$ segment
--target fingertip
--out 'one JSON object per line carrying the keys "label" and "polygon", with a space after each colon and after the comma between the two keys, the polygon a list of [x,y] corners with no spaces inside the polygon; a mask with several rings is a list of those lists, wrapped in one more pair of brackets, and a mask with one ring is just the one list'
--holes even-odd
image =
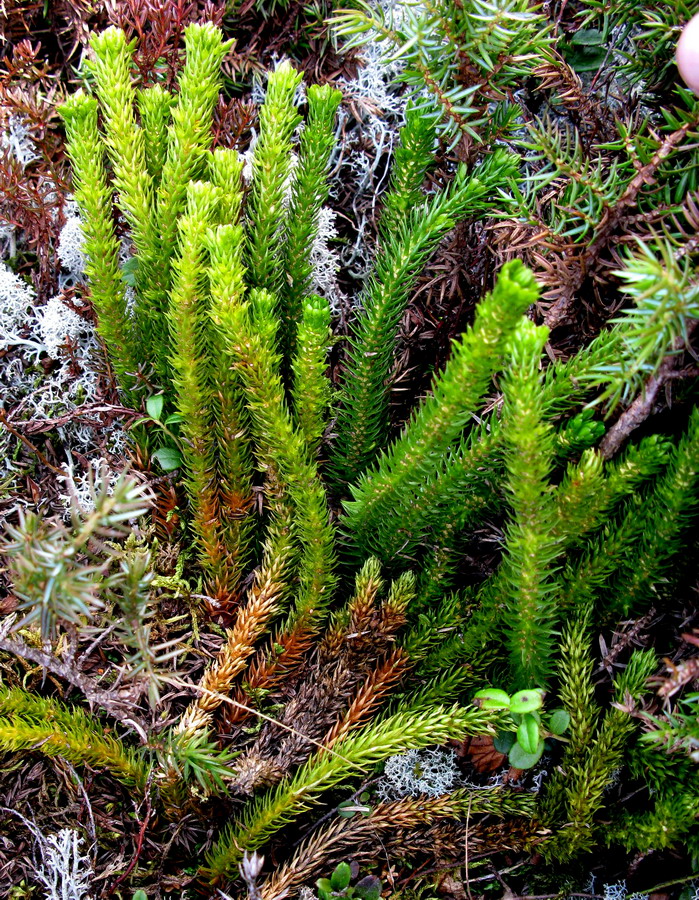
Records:
{"label": "fingertip", "polygon": [[699,97],[699,12],[685,26],[679,39],[676,50],[676,62],[680,75],[690,89]]}

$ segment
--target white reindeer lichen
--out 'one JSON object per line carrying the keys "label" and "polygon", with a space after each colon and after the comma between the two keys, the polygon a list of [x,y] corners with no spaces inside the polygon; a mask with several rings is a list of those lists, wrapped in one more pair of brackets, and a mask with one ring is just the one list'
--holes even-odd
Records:
{"label": "white reindeer lichen", "polygon": [[455,751],[411,749],[404,753],[390,757],[385,764],[384,776],[377,786],[378,796],[385,801],[423,794],[430,796],[439,796],[452,790],[459,781],[459,772],[455,766]]}
{"label": "white reindeer lichen", "polygon": [[46,889],[45,900],[82,900],[88,896],[93,872],[91,861],[88,855],[81,850],[85,840],[74,829],[64,828],[56,833],[48,836],[38,833],[37,844],[41,859],[35,873],[36,879]]}

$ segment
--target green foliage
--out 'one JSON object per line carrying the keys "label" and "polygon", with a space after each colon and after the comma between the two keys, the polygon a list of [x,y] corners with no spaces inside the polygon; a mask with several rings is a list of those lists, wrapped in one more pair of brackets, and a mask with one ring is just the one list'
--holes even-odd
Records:
{"label": "green foliage", "polygon": [[167,773],[168,777],[187,782],[194,782],[203,792],[226,791],[225,778],[231,774],[231,762],[235,756],[229,751],[220,749],[205,730],[193,734],[170,732],[167,736],[167,740],[163,747],[155,747],[161,770]]}
{"label": "green foliage", "polygon": [[[334,581],[332,570],[334,559],[333,532],[329,522],[324,490],[302,433],[295,424],[287,405],[280,370],[280,358],[275,345],[277,326],[272,295],[262,290],[252,290],[250,302],[231,305],[220,318],[221,332],[232,356],[246,395],[258,463],[262,468],[273,472],[289,495],[298,514],[295,526],[302,549],[299,575],[301,587],[297,595],[296,614],[304,619],[308,616],[314,618],[321,614],[330,597]],[[221,226],[217,231],[212,248],[214,259],[226,252],[232,232]]]}
{"label": "green foliage", "polygon": [[[9,751],[30,749],[109,771],[130,787],[150,790],[162,814],[182,819],[222,809],[227,825],[213,837],[200,877],[212,883],[236,877],[245,852],[259,850],[333,791],[402,751],[492,734],[517,768],[535,768],[547,746],[557,757],[543,795],[494,797],[465,788],[447,799],[466,821],[473,811],[535,815],[549,831],[544,854],[561,864],[593,848],[609,818],[609,839],[643,851],[687,839],[697,814],[685,757],[662,761],[634,738],[636,705],[656,664],[654,654],[635,652],[617,677],[611,705],[595,693],[591,623],[615,624],[661,594],[697,509],[699,410],[689,413],[687,431],[674,442],[651,433],[611,460],[596,445],[606,427],[594,417],[593,404],[626,405],[687,345],[697,316],[691,245],[676,222],[616,269],[633,304],[569,359],[547,362],[562,345],[546,346],[562,320],[551,313],[578,295],[639,190],[654,185],[640,218],[658,201],[679,216],[680,194],[692,188],[691,151],[678,149],[699,114],[690,103],[630,135],[627,122],[597,121],[603,140],[564,124],[569,95],[560,86],[548,89],[552,115],[530,124],[518,155],[493,146],[520,126],[514,94],[537,66],[562,71],[543,11],[519,0],[477,0],[458,8],[446,1],[397,13],[341,13],[345,32],[378,33],[408,64],[406,80],[431,92],[430,105],[417,95],[408,110],[378,225],[378,256],[363,290],[339,371],[336,422],[327,360],[334,340],[329,303],[311,292],[311,249],[324,202],[340,95],[329,86],[309,88],[305,127],[298,136],[301,76],[285,61],[269,76],[248,187],[236,151],[212,147],[211,126],[227,44],[214,26],[188,26],[184,67],[176,91],[135,87],[131,44],[114,28],[93,40],[95,98],[78,92],[63,108],[78,200],[85,221],[90,285],[102,335],[126,400],[142,406],[153,457],[171,472],[181,465],[198,568],[227,625],[220,650],[180,723],[138,723],[141,748],[77,709],[21,691],[0,695],[0,745]],[[74,517],[73,530],[25,514],[5,544],[28,635],[88,634],[85,620],[110,615],[126,673],[145,677],[156,707],[176,640],[153,647],[153,555],[125,523],[144,510],[142,495],[122,482],[96,496],[94,515]],[[494,213],[523,240],[500,257],[529,252],[547,294],[520,259],[500,263],[466,330],[393,441],[389,427],[389,393],[399,325],[424,262],[459,220]],[[655,789],[665,771],[668,784],[641,819],[605,809],[613,772],[628,761],[631,773]],[[500,547],[484,561],[480,583],[463,588],[464,548],[485,520],[498,529]],[[423,187],[440,133],[458,141],[461,164],[446,185],[428,196]],[[320,896],[376,900],[379,883],[361,884],[343,862],[319,886]],[[657,740],[695,750],[694,709],[657,723]],[[124,225],[135,255],[121,269],[117,259]],[[217,707],[226,707],[226,750],[215,741]],[[505,686],[477,693],[480,708],[460,702],[484,683]],[[404,815],[421,810],[427,798],[405,801]],[[336,862],[345,848],[333,846],[321,864]],[[126,282],[135,292],[134,309],[126,308]],[[346,820],[357,829],[375,813]],[[551,328],[529,320],[543,313]],[[377,711],[397,687],[391,707]],[[259,727],[244,720],[260,711]]]}
{"label": "green foliage", "polygon": [[[683,841],[689,842],[699,820],[699,807],[696,802],[699,785],[699,774],[694,760],[685,754],[689,747],[683,745],[681,736],[677,742],[661,746],[653,739],[653,731],[640,736],[631,749],[629,764],[632,774],[647,785],[649,796],[645,809],[638,815],[622,810],[613,823],[607,840],[622,843],[626,848],[645,852],[657,848],[675,847]],[[643,715],[670,735],[679,723],[673,716],[668,716],[665,722]],[[691,709],[692,701],[690,701],[686,708]],[[680,721],[685,717],[680,713]]]}
{"label": "green foliage", "polygon": [[371,277],[362,295],[360,311],[353,327],[337,424],[338,436],[332,461],[335,479],[351,484],[373,463],[386,442],[387,432],[388,399],[386,385],[393,359],[397,327],[407,304],[412,280],[439,241],[461,217],[486,210],[492,205],[496,188],[505,186],[513,171],[513,158],[499,150],[469,176],[462,167],[450,188],[411,212],[402,225],[382,246]]}
{"label": "green foliage", "polygon": [[292,147],[292,135],[301,120],[294,102],[294,95],[301,81],[301,74],[296,72],[288,62],[283,62],[269,75],[265,102],[260,112],[260,137],[255,147],[253,159],[253,185],[249,211],[250,220],[246,261],[250,273],[251,285],[274,292],[279,290],[282,284],[281,247],[276,238],[284,221],[284,190],[289,171]]}
{"label": "green foliage", "polygon": [[[325,426],[330,395],[325,370],[330,341],[327,304],[309,295],[308,244],[315,232],[317,212],[327,194],[325,180],[339,93],[328,89],[311,89],[308,126],[301,146],[302,165],[292,180],[289,210],[284,203],[293,132],[300,120],[293,98],[301,77],[284,63],[272,74],[261,116],[261,134],[253,159],[253,184],[247,208],[247,234],[236,224],[242,210],[241,164],[231,150],[210,151],[213,106],[218,93],[220,63],[228,47],[215,27],[192,25],[185,30],[186,59],[176,97],[153,87],[136,93],[129,79],[132,48],[115,28],[94,39],[96,61],[92,64],[113,172],[113,188],[133,236],[136,301],[132,321],[113,323],[117,313],[125,316],[122,281],[112,271],[119,293],[105,310],[105,338],[114,356],[117,373],[154,370],[167,398],[171,398],[177,414],[161,408],[155,418],[180,445],[155,448],[154,456],[170,471],[183,459],[193,528],[198,541],[200,561],[214,595],[234,596],[250,551],[253,470],[247,439],[246,387],[233,370],[236,360],[225,333],[229,323],[222,307],[243,300],[247,285],[281,289],[286,265],[301,265],[288,288],[294,296],[274,298],[265,314],[260,299],[256,309],[267,324],[268,353],[277,354],[276,304],[283,300],[286,346],[299,335],[299,355],[284,363],[282,375],[294,367],[296,410],[280,413],[297,436],[297,472],[305,455],[314,456]],[[95,155],[96,111],[93,100],[89,120],[69,127],[69,152],[76,161]],[[312,524],[298,527],[308,546],[316,541],[316,526],[329,538],[325,500],[308,478]],[[104,171],[91,176],[102,191],[100,202],[85,211],[115,243]],[[214,227],[230,227],[225,275],[216,258]],[[330,567],[327,546],[322,564],[305,556],[305,584]],[[156,187],[145,161],[145,142],[162,163],[162,177]],[[127,328],[142,341],[128,358],[121,357],[130,348],[122,333]],[[313,605],[324,588],[315,584],[300,605]],[[264,377],[281,368],[277,358],[264,371]],[[285,388],[280,381],[277,401],[286,406]],[[294,331],[290,331],[289,303],[295,307]],[[66,105],[66,123],[79,100]],[[276,448],[286,447],[277,427]],[[273,462],[264,450],[265,466]],[[136,103],[142,117],[136,122]]]}
{"label": "green foliage", "polygon": [[27,612],[12,628],[15,633],[36,622],[44,645],[78,629],[103,633],[105,617],[115,617],[112,629],[124,650],[123,677],[145,681],[151,705],[155,707],[159,702],[165,667],[180,651],[172,643],[155,643],[150,639],[155,610],[151,591],[153,577],[151,552],[137,542],[132,530],[132,522],[146,513],[151,503],[148,492],[131,478],[122,476],[111,489],[105,472],[100,483],[91,485],[90,512],[85,512],[74,502],[69,529],[62,521],[31,513],[21,512],[18,525],[6,525],[7,536],[0,545],[0,550],[9,561],[19,611]]}
{"label": "green foliage", "polygon": [[338,11],[331,23],[336,24],[338,34],[348,38],[347,47],[359,46],[369,41],[381,41],[386,48],[386,57],[404,59],[407,66],[402,78],[415,88],[413,100],[416,109],[424,117],[431,117],[454,144],[463,136],[480,141],[488,120],[485,106],[493,98],[501,99],[548,53],[550,41],[547,24],[540,11],[525,0],[474,0],[457,9],[449,0],[438,0],[422,6],[401,6],[400,12],[355,0],[352,9]]}
{"label": "green foliage", "polygon": [[262,846],[275,831],[292,821],[315,801],[320,792],[340,783],[349,776],[406,749],[425,747],[467,734],[487,733],[492,727],[493,716],[475,709],[434,706],[428,709],[398,713],[366,727],[337,743],[331,752],[321,752],[314,757],[289,780],[270,793],[253,801],[241,823],[226,828],[209,855],[204,872],[211,881],[230,873],[242,857],[244,850],[254,850]]}
{"label": "green foliage", "polygon": [[677,752],[682,751],[689,755],[694,762],[699,762],[699,693],[692,693],[680,699],[676,710],[661,717],[647,715],[648,721],[653,725],[653,729],[642,735],[642,740],[663,745],[670,751]]}
{"label": "green foliage", "polygon": [[402,521],[402,509],[423,500],[416,492],[424,484],[414,478],[417,473],[430,480],[441,468],[446,454],[477,408],[495,370],[502,364],[507,341],[524,313],[537,297],[536,286],[529,272],[516,262],[503,267],[493,293],[480,304],[472,327],[453,348],[453,354],[444,371],[434,381],[431,395],[415,414],[400,437],[380,458],[377,465],[362,477],[353,489],[354,501],[346,504],[348,530],[364,551],[385,554],[385,542],[390,539],[390,524],[401,528],[401,541],[408,539]]}
{"label": "green foliage", "polygon": [[495,740],[495,749],[508,754],[510,765],[519,769],[527,769],[536,765],[544,752],[546,738],[558,737],[565,733],[570,723],[570,716],[564,709],[553,710],[545,719],[540,711],[543,705],[545,692],[539,689],[519,691],[512,696],[499,689],[481,689],[474,695],[473,700],[480,708],[509,710],[515,731],[501,732]]}
{"label": "green foliage", "polygon": [[629,0],[583,0],[584,26],[594,25],[607,35],[612,28],[620,29],[622,38],[621,53],[623,60],[622,72],[631,83],[644,82],[652,89],[660,90],[673,75],[674,52],[681,28],[686,24],[696,11],[694,5],[684,0],[660,0],[650,6],[644,3],[634,3]]}
{"label": "green foliage", "polygon": [[297,416],[299,428],[303,435],[307,446],[313,452],[317,452],[321,442],[331,400],[331,386],[326,374],[328,354],[333,341],[330,309],[327,301],[315,294],[304,301],[296,336],[297,351],[293,364],[293,382],[292,397]]}
{"label": "green foliage", "polygon": [[341,861],[336,867],[329,878],[322,878],[315,881],[318,892],[319,900],[333,900],[333,898],[358,898],[358,900],[379,900],[382,890],[382,882],[374,876],[368,875],[357,881],[353,886],[350,882],[357,878],[358,866]]}
{"label": "green foliage", "polygon": [[140,340],[127,313],[126,285],[122,279],[119,266],[120,244],[115,232],[111,216],[112,201],[105,168],[104,149],[98,130],[98,108],[96,100],[79,91],[69,98],[61,109],[66,129],[68,152],[73,167],[74,193],[82,213],[85,240],[86,272],[99,322],[99,332],[109,352],[116,375],[123,388],[129,392],[142,355]]}
{"label": "green foliage", "polygon": [[169,345],[163,313],[167,305],[167,294],[178,237],[178,220],[184,210],[189,181],[205,176],[207,166],[207,151],[210,146],[213,111],[220,87],[220,65],[231,44],[223,41],[221,31],[210,24],[202,25],[192,24],[185,29],[186,62],[179,81],[179,92],[171,110],[171,123],[168,129],[167,152],[155,200],[154,217],[158,239],[157,264],[160,270],[153,285],[148,285],[148,259],[139,259],[138,271],[143,277],[142,284],[147,316],[153,324],[154,342],[150,348],[156,371],[161,379],[169,373],[167,349]]}
{"label": "green foliage", "polygon": [[144,132],[136,120],[136,94],[130,78],[134,43],[128,44],[123,30],[113,27],[93,37],[91,44],[94,56],[88,67],[94,79],[102,116],[105,136],[104,141],[113,173],[113,189],[118,195],[121,210],[131,230],[132,240],[140,257],[152,266],[156,251],[156,235],[153,211],[153,191],[152,180],[147,168]]}
{"label": "green foliage", "polygon": [[633,560],[624,559],[613,584],[616,599],[610,605],[612,612],[626,617],[631,611],[638,612],[652,598],[656,587],[669,572],[669,562],[681,547],[683,533],[692,515],[696,512],[699,481],[699,408],[695,408],[690,416],[688,428],[678,444],[664,473],[656,481],[655,487],[642,505],[642,510],[630,510],[629,515],[635,514],[637,519],[633,526],[638,539]]}
{"label": "green foliage", "polygon": [[[283,246],[282,270],[286,275],[281,284],[280,298],[286,356],[294,358],[297,338],[295,331],[305,321],[305,328],[326,329],[329,324],[329,310],[325,326],[318,320],[315,325],[308,321],[308,299],[311,283],[312,267],[308,251],[317,232],[317,217],[328,196],[327,177],[331,153],[335,145],[334,122],[342,94],[328,85],[321,86],[313,85],[308,90],[308,110],[306,126],[301,135],[296,166],[298,174],[292,185],[286,229],[287,239]],[[320,375],[324,374],[324,354],[320,354]]]}
{"label": "green foliage", "polygon": [[699,823],[699,801],[695,787],[687,790],[680,790],[654,800],[652,808],[640,815],[625,815],[618,824],[610,830],[608,840],[622,843],[627,849],[642,852],[656,851],[674,847]]}
{"label": "green foliage", "polygon": [[75,707],[69,707],[55,700],[41,697],[18,688],[11,690],[0,688],[0,747],[4,752],[27,751],[36,748],[49,757],[57,756],[79,765],[88,764],[107,771],[118,780],[140,791],[144,789],[150,768],[147,760],[142,752],[130,749],[104,727],[97,718]]}
{"label": "green foliage", "polygon": [[559,860],[566,860],[593,846],[595,838],[593,824],[595,814],[603,805],[604,792],[622,761],[625,744],[635,727],[627,706],[634,703],[644,690],[646,680],[654,670],[656,662],[653,652],[634,652],[625,670],[616,680],[615,707],[606,712],[600,723],[596,723],[596,711],[587,706],[592,693],[590,660],[585,658],[583,632],[578,625],[569,630],[560,669],[563,682],[562,698],[570,719],[570,740],[563,757],[561,768],[548,785],[546,801],[550,809],[562,801],[564,807],[563,820],[569,824],[548,841],[547,853]]}
{"label": "green foliage", "polygon": [[607,402],[610,412],[621,402],[628,404],[635,395],[642,392],[648,379],[657,375],[662,364],[670,355],[682,352],[688,343],[688,329],[693,321],[699,319],[699,288],[694,279],[693,267],[689,260],[677,261],[669,244],[663,243],[656,249],[641,242],[638,252],[629,258],[625,267],[618,272],[624,283],[623,290],[632,298],[634,305],[625,309],[622,315],[613,320],[617,325],[618,348],[614,359],[590,372],[591,383],[606,386],[596,402]]}
{"label": "green foliage", "polygon": [[166,664],[181,654],[182,650],[179,639],[155,645],[151,638],[155,608],[152,600],[153,564],[151,552],[145,549],[129,546],[129,538],[122,553],[118,554],[118,568],[102,582],[101,589],[112,605],[112,614],[116,619],[114,631],[121,644],[132,653],[125,655],[128,677],[133,678],[142,677],[146,683],[150,704],[154,708],[160,704],[160,691],[165,679]]}
{"label": "green foliage", "polygon": [[407,220],[412,209],[423,201],[423,185],[427,173],[434,161],[434,149],[437,135],[434,122],[423,114],[411,104],[406,107],[406,123],[400,133],[400,142],[395,151],[389,186],[383,199],[384,203],[380,223],[381,236],[383,240],[390,240],[390,236]]}
{"label": "green foliage", "polygon": [[[76,625],[85,618],[90,619],[103,605],[100,595],[103,580],[119,553],[107,542],[126,537],[130,531],[129,521],[145,513],[151,501],[144,489],[131,479],[122,476],[110,493],[106,473],[100,485],[92,485],[93,512],[83,513],[75,502],[71,511],[72,527],[71,531],[60,521],[51,521],[37,514],[21,511],[18,526],[6,524],[7,536],[0,549],[10,559],[15,593],[20,602],[19,609],[27,612],[16,628],[37,622],[44,642],[53,639],[59,624]],[[119,583],[125,587],[132,575],[124,571],[124,578],[115,577],[113,586]]]}
{"label": "green foliage", "polygon": [[512,515],[506,538],[506,553],[501,567],[502,581],[506,582],[510,606],[508,612],[508,642],[513,681],[519,686],[542,683],[549,673],[552,655],[551,563],[557,551],[552,527],[553,511],[547,489],[552,463],[552,429],[543,419],[542,393],[540,387],[539,362],[549,330],[523,322],[511,341],[512,364],[503,388],[504,399],[503,418],[507,488],[511,496]]}
{"label": "green foliage", "polygon": [[137,90],[137,102],[145,147],[145,156],[146,164],[154,189],[158,186],[167,154],[168,127],[170,123],[172,108],[176,99],[159,84]]}

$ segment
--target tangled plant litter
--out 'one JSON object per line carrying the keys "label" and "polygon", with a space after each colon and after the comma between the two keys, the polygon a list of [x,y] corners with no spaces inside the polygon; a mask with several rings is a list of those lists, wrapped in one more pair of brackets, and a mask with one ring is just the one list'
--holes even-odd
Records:
{"label": "tangled plant litter", "polygon": [[[62,105],[91,304],[123,404],[141,412],[132,428],[135,462],[154,483],[151,495],[131,477],[87,483],[89,501],[73,505],[70,526],[31,512],[10,521],[4,545],[14,600],[0,646],[7,685],[0,696],[0,747],[9,753],[32,751],[75,773],[101,772],[122,806],[131,791],[139,803],[134,863],[116,874],[117,884],[161,893],[173,880],[203,892],[235,891],[246,853],[266,852],[252,881],[260,898],[289,897],[345,859],[377,867],[376,836],[390,860],[440,859],[458,867],[466,840],[474,854],[538,852],[554,872],[605,844],[639,853],[696,849],[697,774],[678,718],[644,720],[677,735],[671,754],[639,733],[638,718],[660,660],[652,649],[632,649],[643,628],[616,651],[604,692],[596,685],[593,623],[609,628],[669,601],[679,552],[691,544],[699,471],[699,423],[694,382],[681,378],[673,427],[636,434],[624,419],[669,369],[680,376],[696,319],[692,249],[678,210],[667,214],[668,229],[616,263],[633,302],[576,352],[543,364],[562,319],[551,314],[560,298],[542,305],[534,273],[517,260],[505,260],[430,388],[395,432],[390,387],[402,326],[420,270],[461,220],[488,221],[493,233],[531,226],[526,212],[547,175],[541,168],[522,195],[518,172],[532,160],[462,105],[444,122],[417,97],[407,109],[378,224],[376,258],[365,281],[333,383],[328,367],[333,347],[331,294],[314,294],[313,246],[327,224],[326,208],[341,94],[327,84],[298,91],[302,76],[286,61],[269,74],[246,186],[238,151],[212,146],[212,124],[228,45],[218,27],[194,24],[185,28],[185,56],[176,91],[134,81],[133,44],[115,27],[93,37],[84,87]],[[505,94],[543,56],[562,78],[569,71],[547,52],[552,40],[542,14],[507,9],[521,29],[504,43],[497,28],[481,40],[496,42],[468,65],[496,69],[487,89]],[[494,772],[517,745],[533,767],[545,751],[555,761],[536,796],[514,784],[474,785],[471,778],[423,778],[447,741],[465,774]],[[596,260],[609,197],[589,215],[594,236],[574,227],[576,176],[586,164],[573,147],[577,169],[562,163],[567,200],[536,210],[569,218],[545,227]],[[60,356],[66,335],[79,345],[87,320],[58,297],[36,312],[42,352]],[[429,82],[435,56],[425,55],[408,75],[453,105],[461,72],[451,62]],[[484,530],[500,529],[499,550],[478,578],[464,579],[469,537]],[[414,764],[415,784],[401,796],[375,790],[370,775],[385,764],[388,777],[402,759]],[[607,789],[621,766],[651,801],[645,810],[621,808]],[[425,192],[435,152],[456,142],[465,161]],[[486,5],[474,5],[457,40],[474,47]],[[670,151],[652,168],[661,190],[672,193],[685,167],[661,169]],[[543,689],[554,696],[567,729],[540,714]],[[549,289],[556,244],[547,259],[529,257]],[[329,809],[306,834],[293,830],[321,803]],[[64,261],[72,276],[82,259],[66,237]],[[48,684],[18,675],[30,663],[54,679]],[[364,778],[356,809],[340,802]],[[342,872],[325,892],[354,890]],[[634,151],[645,178],[651,147]],[[674,131],[692,135],[692,109]],[[22,307],[24,282],[7,272]],[[618,417],[608,431],[594,407]],[[522,694],[537,694],[539,704],[521,709]],[[463,95],[484,101],[483,84]],[[400,27],[418,27],[410,9]]]}

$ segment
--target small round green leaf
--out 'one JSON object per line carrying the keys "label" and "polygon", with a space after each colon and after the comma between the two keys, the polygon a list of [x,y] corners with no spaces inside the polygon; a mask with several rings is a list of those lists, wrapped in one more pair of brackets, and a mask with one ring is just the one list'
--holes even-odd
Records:
{"label": "small round green leaf", "polygon": [[494,742],[494,747],[497,752],[504,754],[508,754],[510,751],[516,740],[516,735],[512,732],[502,732],[495,737]]}
{"label": "small round green leaf", "polygon": [[161,393],[156,395],[153,395],[147,398],[146,403],[146,410],[149,416],[154,420],[159,421],[163,412],[164,402],[164,397]]}
{"label": "small round green leaf", "polygon": [[535,754],[540,740],[539,725],[532,714],[525,714],[517,730],[517,741],[523,751],[528,754]]}
{"label": "small round green leaf", "polygon": [[332,874],[330,880],[332,890],[336,892],[343,892],[348,886],[351,879],[351,869],[349,864],[343,861],[338,864]]}
{"label": "small round green leaf", "polygon": [[382,882],[376,876],[368,875],[356,884],[354,889],[356,897],[360,900],[379,900],[382,888]]}
{"label": "small round green leaf", "polygon": [[545,692],[540,689],[531,689],[517,692],[510,700],[510,708],[511,712],[521,714],[529,713],[542,707]]}
{"label": "small round green leaf", "polygon": [[498,689],[489,688],[478,691],[474,696],[473,700],[483,709],[506,709],[510,707],[510,696],[505,692]]}
{"label": "small round green leaf", "polygon": [[129,257],[121,266],[121,276],[124,283],[131,287],[136,287],[138,266],[138,257]]}
{"label": "small round green leaf", "polygon": [[570,724],[570,715],[565,709],[558,709],[553,712],[549,720],[549,729],[553,735],[562,735],[568,728]]}
{"label": "small round green leaf", "polygon": [[321,878],[316,881],[316,886],[320,900],[330,900],[333,893],[331,881],[326,878]]}
{"label": "small round green leaf", "polygon": [[148,900],[147,895],[144,891],[139,889],[132,895],[132,900]]}
{"label": "small round green leaf", "polygon": [[540,741],[534,753],[526,753],[522,748],[519,743],[515,743],[510,751],[509,758],[510,765],[519,769],[528,769],[533,767],[540,759],[544,749],[544,742]]}
{"label": "small round green leaf", "polygon": [[602,32],[597,29],[590,28],[586,29],[579,29],[570,37],[570,42],[575,45],[579,45],[587,47],[601,47],[605,45],[607,40]]}
{"label": "small round green leaf", "polygon": [[160,464],[164,471],[172,471],[178,468],[182,465],[183,459],[179,450],[174,447],[161,447],[152,453],[152,457]]}

